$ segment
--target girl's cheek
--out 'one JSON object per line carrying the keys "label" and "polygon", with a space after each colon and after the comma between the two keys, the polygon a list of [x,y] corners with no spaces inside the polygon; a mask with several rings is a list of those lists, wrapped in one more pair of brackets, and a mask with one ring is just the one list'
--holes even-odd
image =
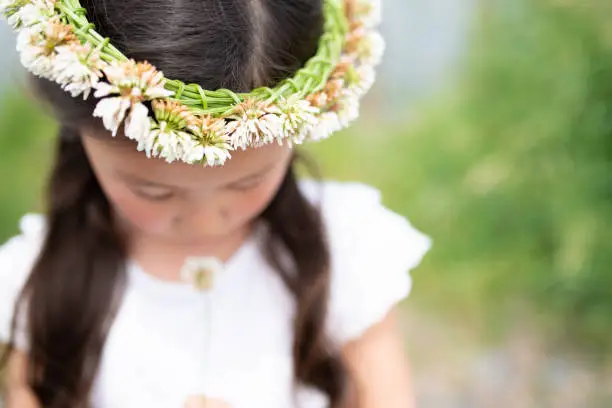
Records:
{"label": "girl's cheek", "polygon": [[238,215],[238,218],[243,222],[249,222],[260,214],[265,210],[276,194],[281,180],[273,179],[246,194],[239,200],[235,201],[233,212]]}
{"label": "girl's cheek", "polygon": [[231,214],[233,219],[233,223],[246,224],[254,219],[267,207],[261,197],[250,194],[244,197],[244,200],[237,201],[232,207]]}
{"label": "girl's cheek", "polygon": [[127,221],[139,230],[154,235],[162,234],[168,230],[170,222],[169,211],[165,210],[163,206],[149,203],[135,196],[130,192],[113,194],[112,191],[108,193],[116,211]]}

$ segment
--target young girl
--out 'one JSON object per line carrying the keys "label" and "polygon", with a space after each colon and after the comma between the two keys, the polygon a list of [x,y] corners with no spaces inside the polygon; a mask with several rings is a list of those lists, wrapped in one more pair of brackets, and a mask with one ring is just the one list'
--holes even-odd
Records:
{"label": "young girl", "polygon": [[327,136],[355,119],[358,101],[373,81],[373,67],[380,58],[382,43],[376,31],[378,5],[372,0],[103,0],[1,0],[0,11],[17,31],[22,63],[34,74],[34,88],[56,115],[60,124],[55,163],[48,187],[46,216],[27,215],[21,221],[21,234],[0,247],[0,339],[9,343],[7,408],[177,408],[181,407],[282,408],[406,408],[414,405],[395,306],[410,290],[408,270],[418,265],[430,242],[404,219],[381,206],[379,193],[364,185],[296,181],[294,144]]}

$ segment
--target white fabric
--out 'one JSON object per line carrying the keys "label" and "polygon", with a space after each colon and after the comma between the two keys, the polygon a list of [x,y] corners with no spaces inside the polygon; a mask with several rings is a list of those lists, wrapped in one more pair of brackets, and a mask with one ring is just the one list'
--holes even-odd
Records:
{"label": "white fabric", "polygon": [[[305,408],[323,408],[327,402],[320,393],[304,388],[298,389],[296,397],[292,384],[292,320],[294,312],[293,300],[273,270],[268,266],[258,248],[256,233],[233,257],[216,279],[212,290],[205,293],[197,292],[187,284],[163,282],[147,274],[134,264],[128,263],[128,287],[104,348],[100,369],[92,397],[92,405],[96,408],[182,408],[188,395],[204,395],[227,402],[231,408],[286,408],[298,406]],[[394,305],[408,295],[412,283],[407,271],[416,266],[430,247],[430,240],[412,227],[405,219],[383,207],[378,191],[360,184],[302,182],[301,187],[308,198],[321,207],[332,255],[332,281],[328,329],[331,336],[341,343],[356,339],[375,323],[379,322]],[[7,339],[14,302],[34,263],[44,235],[44,219],[39,216],[26,216],[22,223],[22,234],[0,248],[0,341]]]}
{"label": "white fabric", "polygon": [[[14,237],[0,247],[0,343],[9,339],[13,315],[15,310],[16,302],[40,251],[44,236],[44,223],[42,217],[30,214],[23,217],[20,222],[21,235]],[[27,340],[24,334],[25,330],[24,323],[25,310],[21,309],[19,314],[18,325],[14,340],[16,345],[23,349],[27,348]]]}

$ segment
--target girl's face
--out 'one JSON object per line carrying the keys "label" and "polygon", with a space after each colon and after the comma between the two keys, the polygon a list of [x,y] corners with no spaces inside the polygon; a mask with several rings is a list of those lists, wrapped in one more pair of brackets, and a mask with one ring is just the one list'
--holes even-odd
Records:
{"label": "girl's face", "polygon": [[275,195],[286,174],[292,155],[290,148],[273,145],[233,152],[233,157],[220,167],[206,167],[178,162],[169,164],[162,160],[147,158],[144,153],[137,151],[134,143],[117,138],[94,136],[84,132],[83,142],[90,161],[100,183],[114,209],[122,219],[128,222],[130,228],[145,237],[177,244],[194,245],[219,243],[248,226],[266,207]]}

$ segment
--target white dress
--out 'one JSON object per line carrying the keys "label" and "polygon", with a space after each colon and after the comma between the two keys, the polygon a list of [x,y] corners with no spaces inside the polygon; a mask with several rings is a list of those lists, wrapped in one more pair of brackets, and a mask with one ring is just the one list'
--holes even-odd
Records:
{"label": "white dress", "polygon": [[[293,300],[278,277],[265,261],[253,238],[246,241],[216,278],[212,290],[200,293],[188,284],[163,282],[146,273],[133,263],[128,264],[128,284],[122,304],[107,339],[92,396],[92,407],[97,408],[182,408],[189,395],[202,395],[227,402],[231,408],[288,408],[298,406],[305,408],[324,408],[327,401],[320,393],[304,387],[294,390],[292,383],[292,319],[294,311]],[[405,219],[382,206],[377,190],[360,184],[302,182],[301,187],[306,196],[321,207],[332,253],[332,281],[328,330],[334,340],[343,343],[357,338],[372,325],[380,321],[393,306],[407,296],[412,286],[408,271],[418,265],[430,246],[430,239],[413,228]],[[26,215],[21,222],[22,233],[0,248],[0,342],[7,340],[15,299],[28,275],[44,237],[44,219],[37,215]],[[28,344],[21,334],[20,344]]]}

